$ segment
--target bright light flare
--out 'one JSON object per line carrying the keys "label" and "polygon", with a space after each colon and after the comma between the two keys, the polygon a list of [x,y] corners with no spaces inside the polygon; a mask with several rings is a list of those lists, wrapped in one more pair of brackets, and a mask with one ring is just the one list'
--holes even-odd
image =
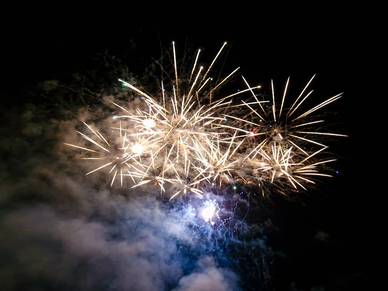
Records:
{"label": "bright light flare", "polygon": [[146,129],[151,129],[155,127],[156,125],[156,124],[155,120],[151,119],[145,119],[144,121],[143,119],[143,124]]}
{"label": "bright light flare", "polygon": [[139,155],[143,154],[144,150],[144,146],[142,144],[136,143],[135,144],[131,146],[131,149],[133,153]]}
{"label": "bright light flare", "polygon": [[216,222],[214,221],[217,215],[218,211],[218,206],[215,201],[210,200],[206,200],[200,210],[200,216],[204,221],[213,225]]}

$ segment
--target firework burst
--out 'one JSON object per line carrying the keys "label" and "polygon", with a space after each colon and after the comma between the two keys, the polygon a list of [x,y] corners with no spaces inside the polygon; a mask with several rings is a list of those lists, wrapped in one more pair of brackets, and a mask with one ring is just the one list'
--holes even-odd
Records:
{"label": "firework burst", "polygon": [[292,188],[294,190],[305,189],[318,176],[331,176],[320,172],[320,167],[335,159],[318,159],[327,147],[317,138],[345,136],[341,134],[317,131],[313,128],[324,121],[313,118],[315,112],[330,104],[340,98],[341,94],[336,95],[306,110],[303,105],[313,92],[308,90],[314,76],[308,82],[294,101],[288,104],[287,95],[289,83],[288,78],[279,101],[271,80],[271,98],[262,99],[257,92],[262,86],[251,86],[246,79],[242,77],[244,87],[224,95],[219,93],[221,87],[235,76],[239,68],[227,74],[217,82],[211,77],[213,68],[227,44],[223,44],[208,67],[198,66],[201,50],[197,51],[190,73],[185,77],[179,77],[175,45],[173,41],[173,81],[160,83],[160,92],[152,95],[119,78],[120,82],[142,100],[142,104],[135,108],[129,108],[113,102],[118,111],[112,118],[113,125],[109,138],[104,136],[96,129],[85,123],[87,132],[77,131],[84,142],[77,144],[65,144],[85,153],[84,160],[98,160],[101,164],[89,171],[86,175],[105,170],[111,176],[110,185],[117,183],[121,186],[128,177],[132,188],[148,184],[156,186],[162,193],[167,193],[171,199],[179,195],[193,194],[201,197],[205,188],[236,183],[260,185],[263,190],[266,184],[274,185],[284,189]]}

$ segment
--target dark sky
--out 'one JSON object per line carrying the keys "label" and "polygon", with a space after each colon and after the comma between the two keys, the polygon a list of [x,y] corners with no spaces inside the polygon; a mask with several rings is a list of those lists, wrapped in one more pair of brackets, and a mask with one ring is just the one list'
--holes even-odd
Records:
{"label": "dark sky", "polygon": [[[1,67],[2,77],[1,96],[2,110],[6,110],[6,106],[22,106],[28,98],[27,92],[39,82],[50,79],[67,79],[74,71],[81,71],[89,66],[92,58],[98,53],[106,50],[127,60],[134,71],[141,74],[143,66],[159,56],[161,44],[165,47],[174,39],[182,52],[186,44],[193,48],[202,47],[213,55],[224,40],[230,43],[227,62],[241,66],[248,77],[266,82],[273,78],[282,82],[290,75],[297,83],[306,80],[314,73],[318,74],[314,87],[323,94],[327,95],[345,92],[344,98],[331,108],[338,112],[339,131],[350,135],[335,148],[340,160],[338,164],[339,176],[313,198],[309,198],[304,207],[280,203],[276,222],[281,226],[281,234],[274,240],[274,244],[279,244],[293,254],[294,261],[279,269],[279,278],[305,276],[306,281],[319,275],[344,284],[345,290],[359,284],[365,284],[369,277],[369,252],[372,245],[370,198],[375,195],[368,184],[364,168],[369,162],[364,160],[365,133],[359,132],[365,122],[360,117],[366,106],[360,102],[365,96],[359,86],[365,71],[365,59],[368,36],[360,31],[358,23],[354,18],[346,15],[346,9],[334,6],[316,6],[305,12],[294,13],[273,9],[250,8],[233,10],[231,6],[227,14],[220,10],[201,10],[189,13],[191,5],[181,8],[185,12],[179,15],[161,13],[155,17],[146,9],[125,9],[119,6],[97,15],[93,11],[75,12],[75,8],[63,10],[59,7],[48,12],[31,13],[24,10],[7,20],[3,20],[1,42]],[[328,246],[322,247],[302,242],[310,229],[320,229],[334,238]],[[38,98],[31,101],[39,105]]]}
{"label": "dark sky", "polygon": [[[83,12],[66,9],[61,9],[29,13],[24,10],[4,21],[2,37],[2,51],[2,70],[9,73],[6,84],[14,84],[16,80],[26,82],[52,77],[74,71],[84,64],[86,59],[105,49],[114,54],[126,55],[135,43],[137,51],[131,52],[137,61],[131,63],[142,67],[149,60],[149,56],[158,57],[160,53],[160,44],[166,46],[174,39],[181,48],[186,44],[214,50],[225,40],[232,44],[228,62],[238,64],[247,72],[258,75],[258,79],[303,74],[302,79],[314,73],[321,74],[320,79],[333,88],[344,91],[349,73],[356,74],[360,67],[360,59],[357,60],[357,54],[362,52],[363,43],[357,26],[343,15],[343,11],[321,7],[297,14],[280,12],[275,9],[237,9],[228,13],[200,10],[201,14],[193,12],[186,15],[175,13],[153,15],[144,9],[126,11],[118,6],[111,10],[107,9],[103,15],[95,14],[92,10]],[[328,9],[331,13],[325,14]]]}

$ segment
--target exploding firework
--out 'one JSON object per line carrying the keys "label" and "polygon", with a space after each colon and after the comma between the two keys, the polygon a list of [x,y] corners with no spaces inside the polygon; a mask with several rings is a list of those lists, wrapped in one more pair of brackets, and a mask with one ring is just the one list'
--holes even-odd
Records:
{"label": "exploding firework", "polygon": [[99,165],[85,174],[88,175],[105,170],[111,176],[110,185],[118,184],[123,186],[128,178],[132,188],[148,184],[156,186],[163,193],[167,193],[171,199],[179,195],[193,194],[202,198],[204,189],[237,183],[259,185],[263,191],[270,186],[274,186],[281,193],[286,194],[289,188],[295,191],[306,188],[309,184],[314,184],[317,176],[331,176],[321,172],[321,167],[335,159],[320,158],[328,147],[317,138],[345,136],[337,133],[324,132],[315,130],[317,125],[321,125],[325,121],[314,118],[314,113],[340,98],[341,94],[336,95],[312,107],[304,108],[305,101],[311,96],[313,91],[308,89],[314,77],[310,79],[296,99],[289,101],[287,95],[289,84],[289,77],[280,98],[275,93],[274,84],[271,80],[271,96],[267,99],[257,92],[262,86],[251,86],[245,78],[241,76],[243,87],[226,94],[219,93],[222,86],[236,76],[239,67],[215,82],[212,76],[214,66],[225,48],[225,42],[208,67],[198,66],[201,50],[197,51],[192,65],[187,75],[180,77],[174,41],[172,45],[173,59],[173,77],[168,83],[160,82],[160,92],[153,95],[119,78],[119,81],[141,99],[141,105],[128,107],[112,102],[118,112],[112,116],[113,125],[108,136],[104,136],[100,131],[84,122],[87,132],[76,131],[83,140],[78,144],[65,144],[84,153],[83,160],[97,160]]}

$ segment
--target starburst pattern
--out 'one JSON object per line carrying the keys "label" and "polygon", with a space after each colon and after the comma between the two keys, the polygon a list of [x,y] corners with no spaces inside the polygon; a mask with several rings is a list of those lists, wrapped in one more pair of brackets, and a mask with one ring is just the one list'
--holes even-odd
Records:
{"label": "starburst pattern", "polygon": [[295,99],[289,101],[287,97],[290,78],[288,78],[280,95],[276,93],[273,81],[271,81],[271,95],[268,99],[257,93],[261,86],[251,86],[246,79],[242,76],[242,88],[225,95],[218,93],[220,88],[237,75],[239,67],[227,74],[217,82],[211,77],[213,68],[227,43],[224,43],[208,67],[198,66],[201,50],[197,51],[192,67],[187,78],[179,77],[175,45],[173,41],[173,79],[168,84],[160,83],[160,92],[152,95],[120,78],[120,82],[142,100],[142,105],[135,107],[125,107],[113,101],[118,113],[111,118],[114,124],[108,137],[103,135],[95,128],[85,123],[87,132],[77,131],[84,143],[67,145],[83,152],[85,160],[97,160],[101,162],[97,167],[89,171],[86,175],[105,170],[111,176],[110,185],[117,183],[122,186],[128,177],[132,188],[147,185],[157,186],[162,193],[167,193],[171,199],[179,195],[194,194],[201,197],[204,188],[238,183],[259,185],[264,189],[266,184],[296,191],[314,183],[317,176],[331,176],[320,171],[321,166],[335,160],[319,158],[328,147],[319,140],[320,137],[338,137],[344,134],[317,131],[313,127],[322,124],[323,120],[314,118],[314,113],[340,98],[342,94],[336,95],[306,110],[304,104],[314,91],[308,89],[315,76],[311,78]]}

